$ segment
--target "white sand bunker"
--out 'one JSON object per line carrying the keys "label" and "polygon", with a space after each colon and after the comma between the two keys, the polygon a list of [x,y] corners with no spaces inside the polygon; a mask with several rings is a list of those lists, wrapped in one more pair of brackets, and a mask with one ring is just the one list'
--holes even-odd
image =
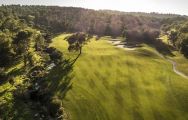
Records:
{"label": "white sand bunker", "polygon": [[113,40],[109,40],[108,42],[113,44],[115,46],[119,48],[121,48],[125,50],[135,50],[137,48],[127,46],[125,45],[126,43],[120,40],[116,39],[111,39]]}

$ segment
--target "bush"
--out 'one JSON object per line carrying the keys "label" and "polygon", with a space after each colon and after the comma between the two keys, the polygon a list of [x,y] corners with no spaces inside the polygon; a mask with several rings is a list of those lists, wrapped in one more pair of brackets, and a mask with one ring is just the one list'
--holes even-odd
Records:
{"label": "bush", "polygon": [[187,58],[188,54],[188,34],[184,33],[182,33],[179,37],[180,44],[179,42],[179,44],[181,53],[183,53],[185,57],[186,56]]}
{"label": "bush", "polygon": [[49,104],[49,111],[51,115],[51,116],[56,117],[59,111],[62,106],[62,101],[56,97],[55,97],[53,98],[52,98]]}
{"label": "bush", "polygon": [[56,49],[52,47],[48,47],[50,48],[46,48],[45,52],[49,54],[51,60],[55,62],[56,63],[57,63],[61,60],[62,56],[62,53]]}
{"label": "bush", "polygon": [[8,78],[7,74],[4,73],[4,68],[0,68],[0,84],[4,83]]}

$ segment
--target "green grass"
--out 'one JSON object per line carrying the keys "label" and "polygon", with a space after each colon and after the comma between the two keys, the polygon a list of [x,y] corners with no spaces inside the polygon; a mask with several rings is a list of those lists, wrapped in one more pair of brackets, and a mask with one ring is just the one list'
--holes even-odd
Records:
{"label": "green grass", "polygon": [[[173,56],[166,56],[168,57],[177,63],[176,66],[177,69],[187,75],[188,75],[188,62],[187,58],[184,57],[184,55],[177,51],[174,51],[172,52]],[[169,41],[169,39],[167,35],[161,35],[160,40],[162,40],[166,45],[170,45],[173,46],[172,43],[167,42]]]}
{"label": "green grass", "polygon": [[184,73],[184,74],[188,75],[188,62],[187,58],[183,57],[185,56],[176,51],[173,52],[174,56],[173,57],[169,57],[177,63],[177,69]]}
{"label": "green grass", "polygon": [[[73,82],[72,89],[68,91],[67,95],[63,101],[64,106],[71,116],[72,120],[188,120],[188,80],[181,77],[173,72],[171,64],[158,56],[153,48],[145,45],[145,46],[134,51],[126,51],[120,48],[117,48],[113,46],[105,40],[102,39],[97,41],[93,40],[83,47],[83,53],[75,64],[74,66],[72,84]],[[76,55],[67,52],[67,48],[68,44],[63,40],[66,35],[62,35],[54,38],[52,45],[64,53],[65,57],[73,58]],[[60,94],[58,90],[56,94]]]}

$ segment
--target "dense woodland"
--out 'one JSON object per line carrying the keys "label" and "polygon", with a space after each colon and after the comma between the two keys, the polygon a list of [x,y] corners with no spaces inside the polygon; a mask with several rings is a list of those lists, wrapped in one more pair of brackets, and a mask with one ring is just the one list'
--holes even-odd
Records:
{"label": "dense woodland", "polygon": [[[53,98],[54,97],[50,91],[45,87],[49,87],[47,82],[50,78],[49,76],[53,70],[54,66],[61,66],[62,71],[70,72],[68,71],[71,70],[71,66],[68,61],[62,58],[62,53],[54,48],[48,46],[51,41],[51,34],[35,27],[33,21],[33,16],[23,16],[23,19],[19,17],[14,13],[9,11],[9,9],[2,7],[0,10],[0,66],[0,85],[2,86],[8,84],[9,82],[10,86],[2,91],[0,96],[1,100],[0,105],[0,119],[37,119],[41,118],[41,114],[46,119],[55,118],[59,117],[59,119],[62,118],[63,109],[61,109],[61,101],[57,97]],[[22,111],[27,111],[22,114],[18,114]],[[18,65],[22,65],[19,67],[13,68]],[[68,86],[67,82],[64,87]]]}
{"label": "dense woodland", "polygon": [[[65,7],[49,6],[51,7],[43,6],[27,6],[13,5],[11,6],[1,6],[2,10],[7,11],[18,17],[19,19],[24,20],[27,24],[36,28],[42,29],[43,31],[56,34],[64,32],[85,32],[91,34],[95,34],[99,36],[107,35],[115,37],[120,36],[127,34],[127,38],[138,41],[145,41],[147,35],[156,37],[155,34],[160,34],[162,29],[165,33],[169,33],[171,30],[178,29],[187,21],[187,16],[183,16],[171,14],[144,13],[130,13],[114,11],[106,10],[102,10],[98,11],[87,9],[79,8]],[[177,48],[180,49],[180,47]]]}
{"label": "dense woodland", "polygon": [[[55,49],[56,48],[49,47],[51,40],[54,36],[64,32],[70,33],[79,32],[84,32],[91,35],[106,36],[118,37],[119,36],[125,37],[126,41],[144,42],[149,44],[158,43],[162,47],[162,43],[157,38],[162,34],[168,36],[169,46],[165,46],[165,47],[180,51],[186,56],[188,56],[188,24],[186,16],[173,15],[169,14],[145,13],[129,13],[114,11],[97,11],[88,9],[67,7],[47,6],[24,6],[16,5],[6,6],[4,5],[0,7],[0,85],[9,82],[15,88],[4,92],[9,91],[14,98],[6,100],[6,96],[5,95],[3,101],[0,101],[0,119],[9,119],[8,116],[12,119],[16,119],[23,118],[24,115],[18,115],[16,106],[13,105],[12,102],[16,103],[16,101],[21,103],[24,102],[24,106],[27,107],[27,111],[33,115],[32,111],[38,111],[45,115],[45,117],[60,118],[64,111],[58,97],[54,98],[50,90],[44,89],[49,84],[46,84],[45,80],[51,72],[51,68],[55,66],[63,66],[62,71],[66,71],[65,74],[71,71],[72,67],[72,63],[62,58],[62,53]],[[80,54],[83,41],[87,35],[80,35],[76,34],[69,38],[68,38],[70,45],[69,49],[80,50]],[[21,62],[22,60],[24,64],[20,71],[16,71],[7,74],[7,69],[11,66]],[[14,75],[20,74],[22,81],[19,85],[13,83],[15,82]],[[65,90],[69,87],[69,83],[67,81],[65,85]],[[5,93],[0,93],[1,97]],[[48,101],[48,105],[43,101]],[[82,41],[75,42],[77,39]],[[38,106],[45,106],[43,108]],[[156,47],[156,49],[161,49]],[[34,117],[41,116],[39,115]]]}
{"label": "dense woodland", "polygon": [[11,12],[16,15],[21,19],[24,19],[29,23],[32,18],[34,19],[33,21],[38,27],[45,28],[51,31],[52,32],[56,33],[64,31],[65,32],[72,32],[76,31],[77,32],[79,31],[86,32],[94,34],[103,35],[112,35],[117,36],[121,35],[123,29],[134,30],[151,28],[154,29],[159,29],[161,25],[163,23],[175,20],[184,20],[185,18],[184,16],[174,15],[163,15],[151,13],[152,14],[140,13],[128,13],[113,11],[98,11],[87,9],[78,8],[64,7],[50,6],[52,7],[40,6],[22,6],[16,5],[14,6],[5,6],[1,8],[6,9],[4,10],[8,9],[9,12]]}

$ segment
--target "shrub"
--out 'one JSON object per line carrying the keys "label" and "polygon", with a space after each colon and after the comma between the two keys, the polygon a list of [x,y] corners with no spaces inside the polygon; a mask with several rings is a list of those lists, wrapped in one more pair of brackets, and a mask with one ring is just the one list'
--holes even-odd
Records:
{"label": "shrub", "polygon": [[51,60],[52,60],[56,63],[57,63],[61,60],[62,56],[62,53],[56,49],[52,47],[48,47],[50,48],[46,48],[45,52],[49,54]]}
{"label": "shrub", "polygon": [[62,101],[56,97],[52,98],[49,104],[49,111],[51,115],[51,116],[56,117],[58,113],[58,112],[62,106]]}

